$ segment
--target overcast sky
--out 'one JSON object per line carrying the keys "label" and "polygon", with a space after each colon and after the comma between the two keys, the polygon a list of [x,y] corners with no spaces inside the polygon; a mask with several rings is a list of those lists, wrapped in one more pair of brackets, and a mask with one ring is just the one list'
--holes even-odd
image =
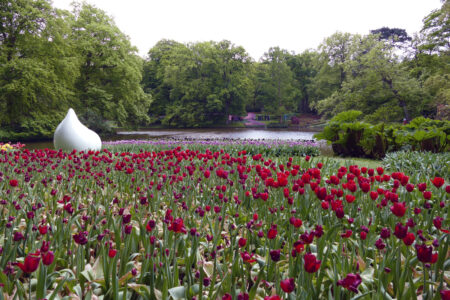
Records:
{"label": "overcast sky", "polygon": [[[298,53],[310,48],[315,49],[324,39],[337,31],[366,34],[371,30],[385,26],[393,28],[403,28],[411,35],[421,29],[423,18],[434,9],[440,8],[442,3],[438,0],[288,0],[131,0],[85,0],[89,3],[105,11],[113,17],[118,27],[130,37],[131,43],[139,49],[139,54],[143,56],[161,39],[172,39],[179,42],[218,41],[226,39],[237,45],[243,46],[256,61],[271,47],[276,46]],[[54,6],[59,8],[70,9],[71,0],[53,0]]]}

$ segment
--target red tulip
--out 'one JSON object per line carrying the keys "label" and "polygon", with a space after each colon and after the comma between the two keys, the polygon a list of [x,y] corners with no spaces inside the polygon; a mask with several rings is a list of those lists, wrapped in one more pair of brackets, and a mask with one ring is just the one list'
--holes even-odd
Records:
{"label": "red tulip", "polygon": [[321,263],[321,261],[316,259],[316,256],[310,253],[306,253],[304,256],[304,269],[309,273],[314,273],[318,271],[320,267]]}
{"label": "red tulip", "polygon": [[420,261],[424,263],[435,263],[437,260],[437,253],[432,253],[432,246],[427,246],[424,244],[420,245],[416,244],[415,246],[418,259]]}
{"label": "red tulip", "polygon": [[393,206],[391,206],[391,212],[398,217],[403,217],[406,211],[406,206],[405,202],[395,202]]}
{"label": "red tulip", "polygon": [[287,278],[289,279],[281,280],[280,282],[280,286],[283,291],[287,293],[290,293],[294,291],[295,287],[295,283],[294,278]]}
{"label": "red tulip", "polygon": [[18,186],[18,180],[14,179],[11,179],[9,182],[10,186],[14,187]]}
{"label": "red tulip", "polygon": [[440,188],[445,182],[445,180],[443,178],[439,177],[435,177],[432,181],[433,185],[437,188]]}
{"label": "red tulip", "polygon": [[272,224],[272,226],[269,230],[267,234],[268,239],[274,239],[277,235],[278,231],[277,233],[276,225],[275,228]]}
{"label": "red tulip", "polygon": [[39,225],[38,228],[40,234],[43,235],[47,233],[48,231],[48,226],[46,225]]}
{"label": "red tulip", "polygon": [[49,252],[42,253],[42,260],[43,264],[47,266],[52,264],[54,260],[54,253],[51,251],[47,251]]}
{"label": "red tulip", "polygon": [[432,193],[429,191],[425,191],[423,192],[423,196],[426,200],[430,200],[432,196]]}
{"label": "red tulip", "polygon": [[232,300],[232,298],[231,294],[227,293],[223,296],[222,295],[222,300]]}
{"label": "red tulip", "polygon": [[401,239],[405,238],[408,232],[408,226],[405,226],[401,223],[397,223],[395,227],[394,235],[399,239]]}
{"label": "red tulip", "polygon": [[244,238],[240,238],[238,241],[238,244],[240,248],[245,247],[247,241],[248,240]]}
{"label": "red tulip", "polygon": [[250,254],[246,251],[240,253],[241,257],[242,258],[244,263],[251,263],[256,262],[256,259],[253,259],[253,254]]}
{"label": "red tulip", "polygon": [[342,280],[338,280],[337,285],[343,286],[345,288],[355,293],[358,293],[358,286],[361,284],[362,280],[359,274],[356,274],[350,273]]}
{"label": "red tulip", "polygon": [[275,262],[278,262],[280,259],[281,250],[279,249],[275,250],[270,250],[269,254],[270,254],[271,259]]}
{"label": "red tulip", "polygon": [[341,237],[346,238],[350,238],[352,235],[352,230],[346,230],[346,232],[341,234]]}
{"label": "red tulip", "polygon": [[117,250],[115,249],[110,248],[108,252],[108,256],[111,258],[114,258],[116,256],[117,252]]}
{"label": "red tulip", "polygon": [[168,228],[169,230],[174,232],[177,233],[187,233],[187,232],[184,226],[184,222],[182,218],[178,218],[174,220],[173,220],[169,227]]}
{"label": "red tulip", "polygon": [[28,254],[25,258],[24,263],[19,262],[17,265],[24,273],[31,273],[37,270],[40,261],[40,257],[38,252],[34,253],[32,253]]}
{"label": "red tulip", "polygon": [[403,241],[406,246],[408,246],[412,245],[415,240],[415,235],[413,233],[409,232],[408,232],[406,236],[406,237],[403,238]]}
{"label": "red tulip", "polygon": [[450,290],[442,290],[440,291],[441,299],[444,300],[450,300]]}

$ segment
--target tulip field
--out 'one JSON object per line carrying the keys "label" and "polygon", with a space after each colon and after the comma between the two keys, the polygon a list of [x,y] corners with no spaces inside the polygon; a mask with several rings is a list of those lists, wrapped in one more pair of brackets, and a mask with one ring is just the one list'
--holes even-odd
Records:
{"label": "tulip field", "polygon": [[248,142],[244,145],[236,143],[211,144],[119,145],[105,143],[102,151],[68,152],[47,149],[29,150],[23,145],[0,145],[0,299],[239,299],[450,299],[449,214],[450,184],[447,177],[430,177],[394,170],[354,165],[340,165],[335,161],[317,157],[317,145],[268,145]]}

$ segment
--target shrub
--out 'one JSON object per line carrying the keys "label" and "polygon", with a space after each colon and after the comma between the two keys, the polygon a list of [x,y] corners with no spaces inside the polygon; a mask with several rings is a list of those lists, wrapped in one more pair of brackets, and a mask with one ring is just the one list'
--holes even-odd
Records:
{"label": "shrub", "polygon": [[412,120],[410,124],[404,125],[398,124],[387,126],[383,122],[376,125],[358,121],[363,112],[351,110],[336,115],[327,125],[321,133],[315,135],[315,138],[326,140],[332,147],[335,154],[342,156],[347,156],[377,158],[378,159],[384,157],[387,152],[408,149],[422,151],[428,151],[436,153],[448,151],[450,148],[450,121],[445,121],[433,120],[421,117]]}

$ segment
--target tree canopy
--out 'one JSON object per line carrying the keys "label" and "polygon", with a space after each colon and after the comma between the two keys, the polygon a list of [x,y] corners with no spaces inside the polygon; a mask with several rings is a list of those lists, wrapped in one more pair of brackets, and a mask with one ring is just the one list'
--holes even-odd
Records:
{"label": "tree canopy", "polygon": [[402,28],[383,27],[371,30],[367,35],[337,32],[326,38],[318,47],[298,54],[276,46],[270,48],[258,61],[254,61],[243,47],[226,40],[200,42],[184,44],[176,41],[163,39],[150,49],[146,58],[139,57],[129,39],[103,10],[85,3],[74,3],[72,11],[60,10],[52,7],[50,0],[3,0],[0,4],[0,139],[20,139],[50,137],[69,107],[73,107],[87,125],[99,131],[107,130],[109,126],[136,127],[157,124],[173,127],[195,127],[226,126],[232,115],[243,116],[248,111],[256,111],[272,115],[303,113],[317,114],[326,119],[346,110],[355,109],[362,111],[366,121],[375,122],[381,121],[394,122],[419,116],[448,118],[450,101],[450,4],[444,0],[441,7],[425,15],[421,31],[411,36]]}

